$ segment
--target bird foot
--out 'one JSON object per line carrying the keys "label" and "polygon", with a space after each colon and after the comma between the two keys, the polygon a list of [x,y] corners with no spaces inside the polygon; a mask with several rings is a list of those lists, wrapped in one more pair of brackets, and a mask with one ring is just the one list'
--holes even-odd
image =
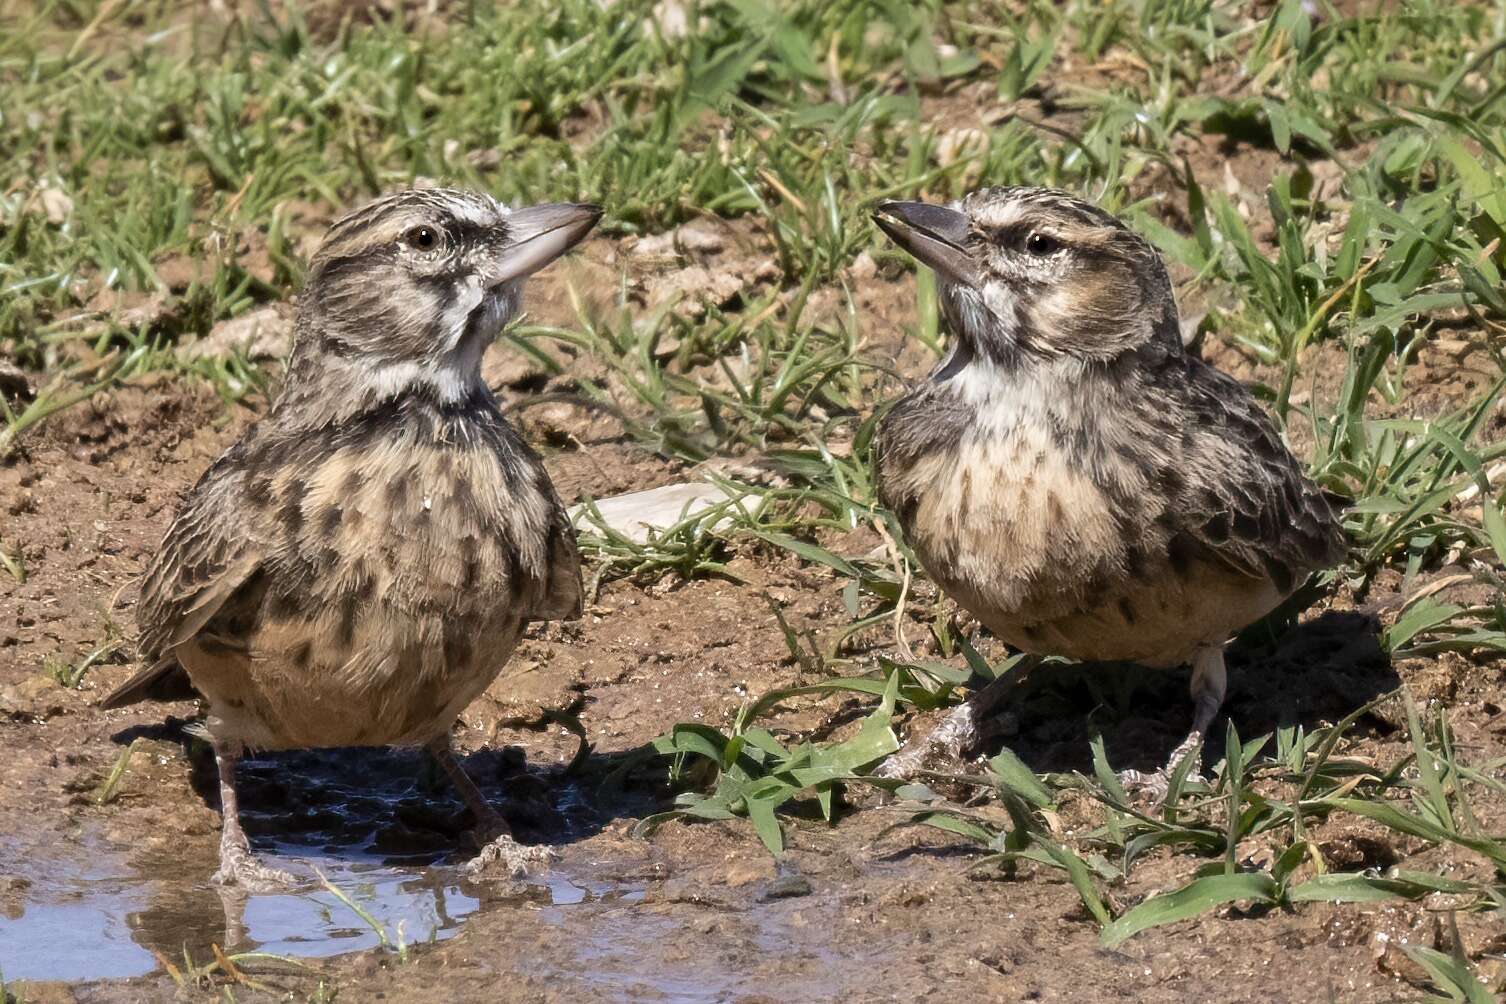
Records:
{"label": "bird foot", "polygon": [[973,707],[965,703],[950,712],[935,729],[921,739],[912,738],[898,751],[886,759],[874,772],[875,777],[897,780],[912,780],[929,764],[960,764],[968,751],[975,748],[980,738]]}
{"label": "bird foot", "polygon": [[1143,800],[1155,804],[1161,804],[1168,795],[1170,776],[1164,769],[1152,772],[1145,772],[1127,768],[1116,775],[1121,786],[1132,799]]}
{"label": "bird foot", "polygon": [[955,708],[925,737],[908,741],[899,751],[889,757],[874,773],[874,777],[904,780],[913,779],[930,764],[955,769],[961,768],[969,755],[991,737],[1011,735],[1019,729],[1018,717],[1010,710],[1001,708],[1040,662],[1032,657],[972,693],[962,704]]}
{"label": "bird foot", "polygon": [[1119,772],[1117,777],[1121,785],[1130,795],[1147,799],[1157,805],[1163,804],[1169,793],[1171,777],[1183,759],[1189,756],[1197,758],[1192,769],[1186,776],[1186,780],[1196,783],[1207,783],[1197,768],[1203,741],[1203,733],[1194,731],[1171,753],[1165,766],[1154,772],[1145,772],[1129,769]]}
{"label": "bird foot", "polygon": [[477,855],[462,867],[467,877],[474,879],[482,878],[486,872],[499,863],[504,866],[509,877],[520,878],[528,875],[530,863],[546,865],[557,858],[557,854],[547,845],[520,845],[510,834],[504,833],[486,844]]}
{"label": "bird foot", "polygon": [[245,848],[222,848],[220,866],[210,880],[217,885],[240,888],[251,894],[268,894],[286,892],[296,887],[299,883],[296,877],[289,872],[267,866],[260,861]]}

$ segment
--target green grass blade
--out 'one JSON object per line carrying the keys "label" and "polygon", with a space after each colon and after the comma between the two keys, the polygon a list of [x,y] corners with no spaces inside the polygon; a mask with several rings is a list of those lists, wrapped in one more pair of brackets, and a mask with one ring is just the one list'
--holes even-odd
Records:
{"label": "green grass blade", "polygon": [[1149,928],[1194,917],[1224,904],[1241,900],[1274,903],[1278,888],[1275,879],[1264,873],[1240,873],[1199,878],[1172,892],[1151,897],[1106,926],[1099,939],[1105,947],[1115,947],[1134,935]]}

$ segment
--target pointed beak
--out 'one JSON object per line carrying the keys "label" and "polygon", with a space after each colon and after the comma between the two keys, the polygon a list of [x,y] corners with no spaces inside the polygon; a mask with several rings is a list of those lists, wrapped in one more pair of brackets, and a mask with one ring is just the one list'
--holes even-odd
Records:
{"label": "pointed beak", "polygon": [[941,279],[972,285],[977,275],[977,265],[967,247],[970,223],[966,214],[942,206],[918,202],[886,202],[879,205],[873,216],[875,223],[894,241],[921,262],[935,270]]}
{"label": "pointed beak", "polygon": [[557,203],[540,205],[512,211],[504,221],[508,243],[496,262],[497,271],[490,276],[492,286],[531,275],[568,251],[583,239],[602,217],[602,207],[592,204]]}

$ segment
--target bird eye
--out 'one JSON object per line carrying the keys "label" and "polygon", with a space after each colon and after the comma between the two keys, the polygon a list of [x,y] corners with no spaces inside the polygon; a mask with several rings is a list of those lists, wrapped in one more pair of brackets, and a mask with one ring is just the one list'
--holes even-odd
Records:
{"label": "bird eye", "polygon": [[1024,247],[1030,255],[1043,256],[1048,255],[1059,249],[1060,243],[1048,235],[1038,232],[1032,232],[1025,238]]}
{"label": "bird eye", "polygon": [[432,227],[420,226],[412,229],[405,235],[406,242],[412,247],[418,250],[425,251],[432,250],[438,243],[438,234]]}

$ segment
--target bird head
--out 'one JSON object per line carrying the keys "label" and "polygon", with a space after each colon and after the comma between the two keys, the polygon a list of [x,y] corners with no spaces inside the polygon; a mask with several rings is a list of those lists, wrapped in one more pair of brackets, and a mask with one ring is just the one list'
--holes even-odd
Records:
{"label": "bird head", "polygon": [[874,212],[875,223],[894,241],[936,272],[942,309],[958,341],[962,361],[980,356],[1004,367],[1027,365],[1033,360],[1067,357],[1083,361],[1106,360],[1147,345],[1164,343],[1168,350],[1181,351],[1175,304],[1166,268],[1154,248],[1110,213],[1061,191],[1030,187],[998,187],[977,191],[948,206],[914,202],[884,202]]}
{"label": "bird head", "polygon": [[478,380],[483,351],[517,311],[523,280],[579,243],[602,216],[596,205],[560,203],[511,210],[486,194],[448,189],[407,190],[375,201],[335,221],[312,259],[300,303],[298,342],[289,372],[290,382],[333,367],[364,372],[374,381],[398,387],[410,381],[429,384],[444,398],[467,392]]}

